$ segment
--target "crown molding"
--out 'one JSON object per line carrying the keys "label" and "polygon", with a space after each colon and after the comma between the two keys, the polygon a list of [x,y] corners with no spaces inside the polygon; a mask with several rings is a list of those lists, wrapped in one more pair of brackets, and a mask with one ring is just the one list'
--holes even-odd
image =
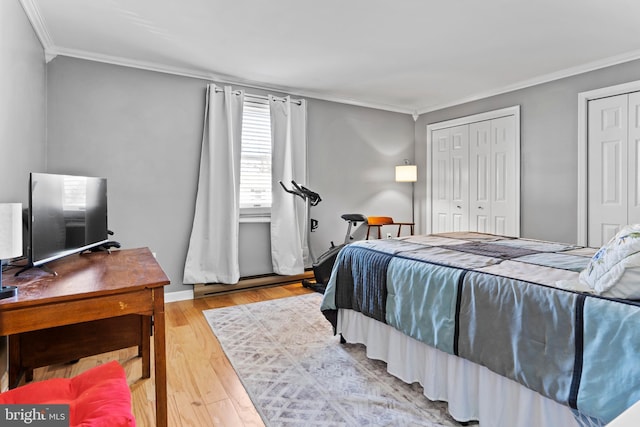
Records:
{"label": "crown molding", "polygon": [[[291,87],[272,85],[265,85],[257,82],[229,77],[208,72],[170,66],[150,62],[134,60],[127,58],[97,54],[92,52],[70,49],[51,47],[48,50],[45,46],[45,55],[49,54],[53,57],[59,55],[157,72],[188,77],[215,81],[219,83],[237,85],[256,89],[279,92],[295,96],[314,98],[320,100],[411,115],[416,122],[420,115],[439,110],[534,86],[600,69],[640,59],[640,50],[630,52],[581,65],[502,87],[463,98],[447,103],[415,110],[411,108],[334,96],[312,91],[306,91]],[[20,0],[28,3],[33,0]]]}
{"label": "crown molding", "polygon": [[132,60],[127,58],[100,54],[83,50],[64,48],[59,47],[55,49],[57,55],[103,63],[131,68],[135,68],[144,70],[157,72],[193,78],[207,80],[211,79],[211,74],[203,71],[199,71],[187,68],[173,67],[146,61]]}
{"label": "crown molding", "polygon": [[46,49],[44,50],[45,58],[45,62],[48,63],[52,61],[58,54],[54,51],[49,50],[51,49]]}
{"label": "crown molding", "polygon": [[420,115],[498,95],[577,75],[604,68],[640,59],[640,50],[581,65],[520,82],[477,94],[450,102],[417,110],[396,105],[384,104],[334,96],[312,91],[306,91],[290,87],[273,85],[266,85],[252,81],[232,78],[210,72],[194,70],[186,68],[172,67],[166,65],[101,54],[73,49],[57,48],[45,49],[45,53],[50,52],[54,56],[59,55],[133,68],[206,80],[211,80],[225,84],[237,85],[261,90],[274,91],[291,95],[319,99],[319,100],[411,115],[416,122]]}
{"label": "crown molding", "polygon": [[[423,114],[506,93],[573,76],[635,60],[640,59],[640,50],[635,51],[551,73],[538,77],[477,94],[447,103],[416,110],[401,106],[377,103],[329,95],[311,91],[306,91],[291,87],[272,85],[266,85],[252,81],[232,78],[210,72],[169,66],[151,62],[141,61],[125,58],[72,49],[50,47],[49,49],[45,48],[45,54],[59,55],[122,66],[193,78],[215,81],[222,84],[240,85],[245,87],[283,93],[295,96],[306,97],[332,102],[411,115],[415,122]],[[30,2],[33,0],[20,0]]]}
{"label": "crown molding", "polygon": [[50,62],[56,55],[55,52],[55,46],[44,19],[37,6],[33,0],[19,0],[21,5],[37,36],[44,50],[46,63]]}
{"label": "crown molding", "polygon": [[406,114],[413,114],[414,110],[393,105],[374,103],[353,99],[332,96],[311,91],[306,91],[290,87],[273,85],[266,85],[253,81],[233,78],[211,72],[185,68],[176,67],[145,61],[133,60],[128,58],[99,54],[92,52],[74,49],[56,48],[51,50],[57,55],[81,59],[156,72],[213,81],[223,84],[237,85],[261,90],[278,92],[294,96],[307,97],[327,101]]}
{"label": "crown molding", "polygon": [[447,103],[428,107],[417,111],[420,115],[431,112],[498,95],[546,83],[612,66],[640,59],[640,50],[637,50],[587,63],[582,65],[565,69],[557,72],[551,73],[489,91],[479,93],[471,96]]}

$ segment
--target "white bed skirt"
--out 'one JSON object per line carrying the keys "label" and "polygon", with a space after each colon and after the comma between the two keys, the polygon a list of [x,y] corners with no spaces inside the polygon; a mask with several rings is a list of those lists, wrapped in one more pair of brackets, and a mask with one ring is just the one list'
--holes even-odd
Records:
{"label": "white bed skirt", "polygon": [[424,389],[424,395],[431,400],[447,401],[450,414],[458,421],[479,420],[480,426],[489,427],[566,427],[579,426],[573,414],[572,410],[484,367],[459,357],[448,354],[407,336],[390,326],[365,316],[356,311],[339,309],[337,331],[350,343],[360,343],[365,345],[367,357],[387,362],[387,372],[408,383],[418,382]]}

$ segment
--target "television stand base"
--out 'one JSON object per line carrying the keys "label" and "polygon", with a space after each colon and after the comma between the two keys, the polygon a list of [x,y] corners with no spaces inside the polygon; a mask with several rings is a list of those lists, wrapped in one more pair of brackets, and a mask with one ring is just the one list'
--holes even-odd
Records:
{"label": "television stand base", "polygon": [[15,286],[4,286],[0,287],[0,299],[10,298],[16,296],[17,294],[17,287]]}
{"label": "television stand base", "polygon": [[89,249],[90,252],[100,252],[105,251],[109,253],[111,252],[111,248],[120,248],[121,246],[120,242],[114,241],[109,241],[102,244]]}
{"label": "television stand base", "polygon": [[14,274],[14,278],[18,276],[22,273],[32,268],[38,268],[54,276],[58,276],[57,272],[51,269],[45,265],[35,266],[31,265],[27,265],[23,267],[20,270]]}

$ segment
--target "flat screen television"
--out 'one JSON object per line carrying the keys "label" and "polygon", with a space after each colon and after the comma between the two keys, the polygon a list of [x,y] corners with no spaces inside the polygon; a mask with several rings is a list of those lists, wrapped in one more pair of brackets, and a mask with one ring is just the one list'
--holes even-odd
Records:
{"label": "flat screen television", "polygon": [[107,178],[40,173],[31,173],[29,185],[29,203],[26,221],[26,230],[28,234],[25,239],[27,243],[26,253],[29,267],[41,266],[51,261],[96,247],[108,241],[107,214]]}

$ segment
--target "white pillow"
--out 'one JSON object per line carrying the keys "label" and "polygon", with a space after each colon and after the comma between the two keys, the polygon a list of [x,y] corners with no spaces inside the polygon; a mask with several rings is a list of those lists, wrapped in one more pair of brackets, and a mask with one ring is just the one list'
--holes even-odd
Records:
{"label": "white pillow", "polygon": [[624,226],[606,245],[602,246],[579,276],[580,281],[591,288],[598,294],[609,297],[629,299],[640,299],[640,242],[640,224]]}

